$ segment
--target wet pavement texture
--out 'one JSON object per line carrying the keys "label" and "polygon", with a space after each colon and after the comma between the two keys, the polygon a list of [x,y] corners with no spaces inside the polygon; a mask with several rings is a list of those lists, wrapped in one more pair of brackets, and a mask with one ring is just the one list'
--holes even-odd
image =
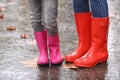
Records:
{"label": "wet pavement texture", "polygon": [[[34,38],[32,29],[30,23],[30,19],[28,7],[27,0],[15,0],[15,2],[8,2],[5,0],[0,0],[0,5],[4,6],[6,8],[4,12],[0,12],[0,14],[4,14],[4,18],[0,20],[0,80],[120,80],[120,45],[120,26],[119,28],[120,22],[120,14],[119,16],[120,11],[119,6],[120,8],[120,1],[118,0],[108,0],[110,13],[110,22],[111,20],[109,31],[108,43],[109,57],[107,62],[103,64],[98,64],[97,66],[90,68],[82,68],[68,69],[69,65],[65,66],[65,62],[64,61],[62,65],[58,66],[43,67],[39,67],[36,65],[36,61],[38,54],[37,46],[36,45],[34,41]],[[77,37],[73,16],[73,12],[72,7],[71,0],[59,0],[58,24],[59,30],[60,40],[61,44],[60,45],[61,52],[65,55],[73,51],[77,45]],[[12,26],[16,27],[16,30],[12,31],[8,31],[7,28],[8,26]],[[29,37],[25,39],[21,39],[21,34],[25,34]]]}

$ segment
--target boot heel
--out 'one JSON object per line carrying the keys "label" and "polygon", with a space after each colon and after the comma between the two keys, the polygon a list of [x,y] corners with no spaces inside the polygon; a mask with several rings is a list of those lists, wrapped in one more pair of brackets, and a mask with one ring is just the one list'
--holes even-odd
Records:
{"label": "boot heel", "polygon": [[105,59],[101,59],[100,63],[102,63],[102,64],[107,62],[107,58],[103,58]]}
{"label": "boot heel", "polygon": [[59,63],[53,64],[52,62],[51,65],[56,66],[61,66],[63,61]]}

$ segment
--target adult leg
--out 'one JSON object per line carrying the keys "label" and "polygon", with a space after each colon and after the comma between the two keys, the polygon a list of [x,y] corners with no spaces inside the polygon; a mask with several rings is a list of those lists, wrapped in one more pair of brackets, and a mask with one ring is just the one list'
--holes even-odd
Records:
{"label": "adult leg", "polygon": [[44,16],[43,17],[43,24],[45,27],[47,32],[48,44],[49,51],[50,55],[50,58],[51,64],[58,64],[62,62],[62,56],[60,52],[59,45],[60,44],[59,39],[58,33],[57,20],[57,14],[58,4],[58,0],[43,0],[43,7],[44,5],[43,12]]}
{"label": "adult leg", "polygon": [[31,21],[32,26],[34,33],[35,38],[37,43],[38,48],[40,53],[39,54],[37,64],[40,65],[48,65],[49,61],[48,58],[47,43],[46,31],[44,31],[44,28],[41,23],[41,17],[42,11],[41,0],[28,0],[29,4],[30,11]]}
{"label": "adult leg", "polygon": [[88,52],[81,58],[76,60],[74,63],[76,66],[85,67],[90,67],[94,66],[98,63],[106,61],[108,57],[107,43],[108,31],[109,22],[108,13],[108,8],[107,1],[105,0],[90,0],[91,4],[90,2],[91,6],[92,13],[91,24],[91,29],[92,27],[91,32],[92,32],[91,35],[92,33],[91,40],[91,46]]}
{"label": "adult leg", "polygon": [[89,1],[87,0],[73,0],[74,9],[74,13],[76,14],[74,14],[76,26],[78,37],[78,45],[74,52],[69,54],[65,56],[65,60],[68,62],[73,62],[77,59],[81,57],[89,50],[91,41],[91,15],[89,7]]}

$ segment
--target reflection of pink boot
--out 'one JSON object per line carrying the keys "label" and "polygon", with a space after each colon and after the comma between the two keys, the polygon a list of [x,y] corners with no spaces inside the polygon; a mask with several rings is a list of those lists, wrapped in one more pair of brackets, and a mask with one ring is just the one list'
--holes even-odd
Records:
{"label": "reflection of pink boot", "polygon": [[50,58],[51,64],[55,65],[58,64],[62,63],[62,55],[60,54],[59,45],[59,38],[58,34],[54,36],[52,36],[48,35],[48,45],[50,54]]}
{"label": "reflection of pink boot", "polygon": [[41,66],[42,65],[48,65],[49,63],[48,57],[47,44],[47,40],[46,31],[42,31],[40,32],[34,32],[35,37],[38,47],[40,54],[39,53],[37,64]]}

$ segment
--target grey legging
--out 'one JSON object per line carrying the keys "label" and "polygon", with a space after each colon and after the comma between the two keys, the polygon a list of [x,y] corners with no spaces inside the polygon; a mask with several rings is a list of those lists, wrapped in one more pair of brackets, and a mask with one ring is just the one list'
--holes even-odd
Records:
{"label": "grey legging", "polygon": [[58,0],[28,0],[30,10],[30,14],[32,27],[34,31],[34,32],[43,31],[45,27],[46,31],[47,29],[48,34],[52,35],[56,35],[54,34],[58,33],[57,22],[56,17],[57,19],[57,12],[58,4]]}

